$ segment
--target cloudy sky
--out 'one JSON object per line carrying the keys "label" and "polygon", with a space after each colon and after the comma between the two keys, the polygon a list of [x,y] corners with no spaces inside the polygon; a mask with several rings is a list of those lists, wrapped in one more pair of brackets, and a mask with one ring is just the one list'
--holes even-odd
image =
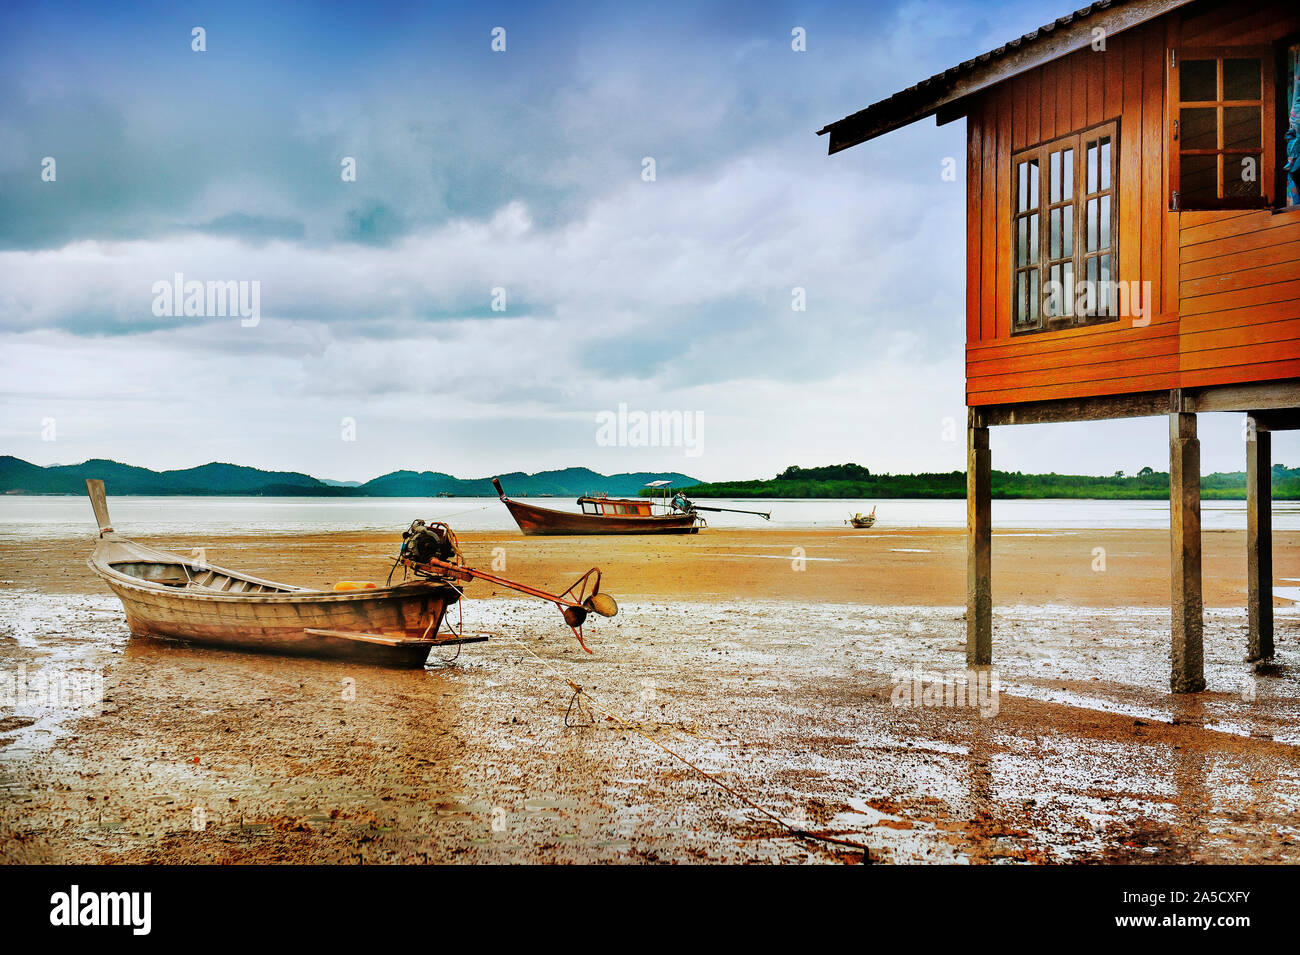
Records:
{"label": "cloudy sky", "polygon": [[[1049,3],[925,2],[514,5],[170,3],[4,5],[0,23],[0,450],[46,465],[102,456],[161,469],[219,460],[360,481],[399,467],[471,475],[583,465],[602,471],[674,469],[709,479],[767,476],[786,466],[856,461],[880,472],[963,468],[963,184],[941,179],[943,159],[963,156],[964,124],[923,123],[829,159],[820,126],[1062,13]],[[993,431],[996,468],[1096,473],[1166,466],[1166,423],[1156,420]],[[259,322],[221,315],[157,315],[156,288],[181,273],[186,281],[258,283]],[[684,412],[700,425],[691,447],[622,447],[598,441],[597,414],[619,409]],[[1240,421],[1202,416],[1204,469],[1241,468]],[[1290,464],[1300,446],[1279,434],[1276,458]],[[806,31],[806,52],[791,50],[793,28]],[[794,289],[804,289],[806,311],[792,310]]]}

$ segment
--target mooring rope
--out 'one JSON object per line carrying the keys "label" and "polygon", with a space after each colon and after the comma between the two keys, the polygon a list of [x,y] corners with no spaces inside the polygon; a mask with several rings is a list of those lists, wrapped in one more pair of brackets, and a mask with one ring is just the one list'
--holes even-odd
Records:
{"label": "mooring rope", "polygon": [[490,503],[490,504],[446,515],[441,515],[438,519],[442,521],[483,510],[499,505],[501,502],[498,500]]}
{"label": "mooring rope", "polygon": [[574,691],[575,697],[584,697],[592,710],[603,713],[682,763],[709,782],[724,790],[753,809],[772,820],[798,838],[842,845],[863,851],[863,863],[872,862],[869,847],[856,841],[805,829],[788,822],[776,813],[771,811],[643,731],[616,712],[602,705],[580,686],[567,678],[528,646],[509,634],[501,634],[524,650],[550,672],[557,679],[562,681]]}

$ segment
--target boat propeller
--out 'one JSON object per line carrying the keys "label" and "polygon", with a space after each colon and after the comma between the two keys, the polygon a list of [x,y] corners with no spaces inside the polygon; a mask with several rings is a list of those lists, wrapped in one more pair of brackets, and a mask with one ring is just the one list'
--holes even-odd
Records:
{"label": "boat propeller", "polygon": [[465,581],[480,579],[548,601],[556,605],[584,651],[591,653],[584,641],[582,627],[590,613],[613,618],[618,612],[618,603],[610,594],[600,592],[601,571],[593,566],[561,594],[555,594],[469,567],[464,563],[456,537],[445,523],[416,521],[403,536],[403,545],[397,561],[421,577],[449,577]]}
{"label": "boat propeller", "polygon": [[[599,591],[601,573],[598,568],[592,568],[561,595],[555,595],[509,582],[502,582],[517,590],[550,600],[558,606],[566,623],[570,627],[583,650],[591,654],[583,639],[582,626],[591,612],[606,617],[614,617],[618,611],[617,601],[610,595]],[[592,591],[587,594],[587,587],[590,582]]]}
{"label": "boat propeller", "polygon": [[594,612],[605,617],[612,617],[616,615],[618,610],[617,604],[614,598],[607,594],[596,593],[589,596],[580,604],[560,604],[565,621],[571,628],[580,628],[590,612]]}

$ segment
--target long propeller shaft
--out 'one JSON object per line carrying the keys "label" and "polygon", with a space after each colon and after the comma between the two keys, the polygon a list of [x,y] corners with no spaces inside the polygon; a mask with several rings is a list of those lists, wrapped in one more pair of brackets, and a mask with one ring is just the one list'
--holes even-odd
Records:
{"label": "long propeller shaft", "polygon": [[696,505],[692,505],[692,509],[698,511],[721,512],[746,514],[760,516],[766,520],[770,520],[770,512],[761,512],[746,510],[723,508]]}

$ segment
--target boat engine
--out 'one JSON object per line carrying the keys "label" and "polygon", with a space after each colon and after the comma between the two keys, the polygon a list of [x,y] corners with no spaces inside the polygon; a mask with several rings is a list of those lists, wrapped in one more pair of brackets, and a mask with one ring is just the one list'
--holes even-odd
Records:
{"label": "boat engine", "polygon": [[418,564],[423,564],[433,559],[449,562],[455,560],[459,553],[449,528],[444,524],[439,523],[429,524],[417,518],[403,534],[403,541],[399,555]]}

